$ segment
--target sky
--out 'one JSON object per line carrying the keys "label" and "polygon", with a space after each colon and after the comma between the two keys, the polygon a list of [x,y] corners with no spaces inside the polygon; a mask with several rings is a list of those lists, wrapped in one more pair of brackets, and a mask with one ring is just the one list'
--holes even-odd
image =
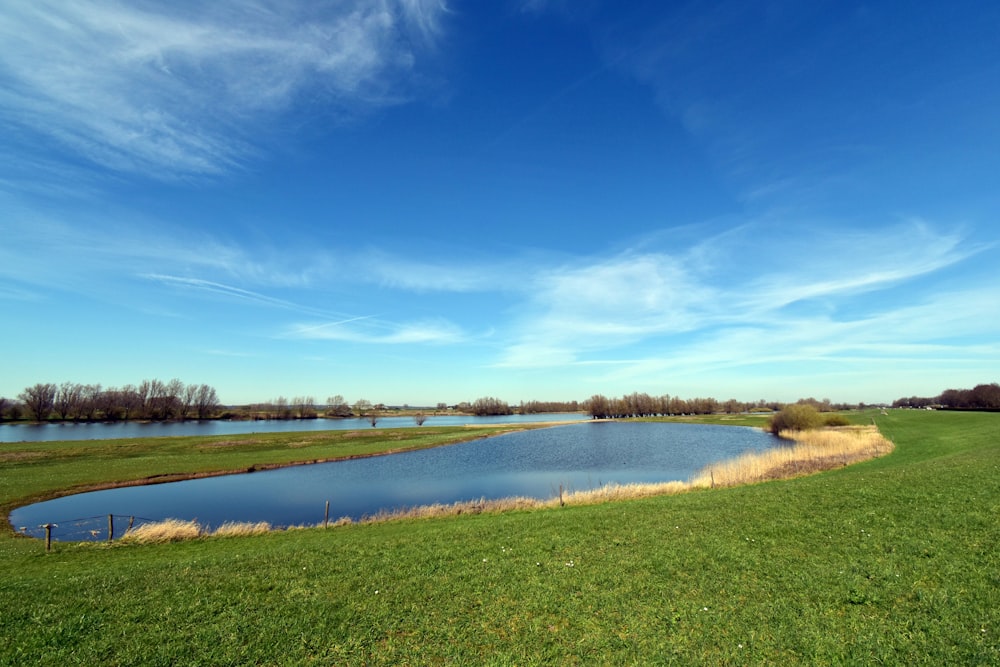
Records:
{"label": "sky", "polygon": [[35,0],[3,5],[0,14],[0,396],[11,398],[37,382],[122,385],[155,379],[212,385],[224,404],[241,404],[304,396],[415,405],[452,404],[490,395],[508,401],[575,400],[628,393],[785,401],[806,397],[876,404],[1000,379],[1000,3],[971,2],[500,0],[177,1]]}

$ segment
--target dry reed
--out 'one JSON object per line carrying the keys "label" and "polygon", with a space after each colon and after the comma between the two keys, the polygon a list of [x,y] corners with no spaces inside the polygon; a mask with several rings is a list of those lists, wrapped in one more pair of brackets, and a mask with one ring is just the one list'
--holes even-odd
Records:
{"label": "dry reed", "polygon": [[840,467],[887,454],[893,450],[893,444],[881,435],[874,426],[841,427],[802,431],[786,431],[781,433],[781,437],[795,441],[796,445],[745,454],[737,458],[710,465],[693,478],[689,483],[692,488],[719,487],[732,486],[795,477]]}
{"label": "dry reed", "polygon": [[228,537],[258,535],[269,532],[273,529],[270,523],[261,521],[263,522],[230,522],[224,523],[210,533],[214,536]]}
{"label": "dry reed", "polygon": [[193,539],[202,535],[202,527],[194,521],[186,521],[175,519],[168,519],[160,522],[145,523],[127,532],[120,538],[120,542],[144,544],[152,543],[169,542]]}

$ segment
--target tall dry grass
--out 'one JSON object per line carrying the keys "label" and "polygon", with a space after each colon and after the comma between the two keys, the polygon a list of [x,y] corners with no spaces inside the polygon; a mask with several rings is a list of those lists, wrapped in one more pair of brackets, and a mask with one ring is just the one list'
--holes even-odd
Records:
{"label": "tall dry grass", "polygon": [[224,523],[210,533],[214,536],[225,537],[237,537],[263,534],[272,531],[271,523],[263,522],[230,522]]}
{"label": "tall dry grass", "polygon": [[[474,500],[447,504],[436,504],[381,512],[364,518],[357,523],[375,523],[403,520],[426,519],[460,515],[530,510],[569,505],[586,505],[681,493],[701,488],[726,487],[801,476],[843,466],[889,454],[895,446],[880,434],[875,426],[827,428],[816,430],[782,432],[781,436],[797,443],[792,446],[748,453],[734,459],[710,465],[686,482],[676,481],[657,483],[606,485],[593,489],[562,492],[556,497],[544,500],[522,497]],[[191,539],[208,534],[195,522],[168,520],[164,522],[145,524],[121,537],[122,542],[148,543]],[[242,536],[259,534],[273,530],[269,523],[225,523],[210,534],[216,536]],[[355,523],[350,517],[343,517],[328,525],[343,526]]]}
{"label": "tall dry grass", "polygon": [[163,521],[146,523],[126,532],[119,541],[123,543],[130,543],[143,544],[169,542],[198,538],[203,533],[200,525],[193,521],[187,521],[175,519],[168,519]]}
{"label": "tall dry grass", "polygon": [[802,431],[782,431],[781,437],[795,441],[794,446],[749,453],[731,460],[724,461],[708,466],[689,482],[691,488],[722,487],[795,477],[843,466],[889,454],[895,446],[880,434],[875,426],[852,426]]}

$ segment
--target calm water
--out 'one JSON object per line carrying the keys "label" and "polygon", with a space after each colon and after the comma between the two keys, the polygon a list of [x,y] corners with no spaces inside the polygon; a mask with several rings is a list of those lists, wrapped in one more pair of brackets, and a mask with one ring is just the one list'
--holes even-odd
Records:
{"label": "calm water", "polygon": [[331,502],[330,521],[346,515],[356,520],[386,510],[438,503],[520,496],[546,499],[557,496],[560,485],[566,490],[584,490],[610,483],[655,482],[687,479],[710,462],[734,457],[742,452],[782,446],[780,439],[757,429],[707,425],[614,422],[573,424],[554,428],[507,434],[456,445],[377,457],[148,486],[99,491],[47,501],[15,510],[10,517],[14,529],[40,536],[40,524],[56,523],[53,540],[106,539],[107,514],[121,515],[115,532],[123,532],[129,515],[145,520],[190,519],[212,528],[228,521],[266,521],[276,526],[322,523],[326,501]]}
{"label": "calm water", "polygon": [[[180,436],[216,436],[271,432],[293,432],[373,428],[367,419],[340,419],[237,421],[216,420],[175,422],[56,423],[48,424],[0,424],[0,442],[47,442],[56,441]],[[522,423],[587,420],[587,416],[580,413],[549,413],[545,414],[480,417],[461,415],[428,417],[424,426],[438,426],[503,423]],[[416,427],[412,417],[387,417],[378,419],[377,428]]]}

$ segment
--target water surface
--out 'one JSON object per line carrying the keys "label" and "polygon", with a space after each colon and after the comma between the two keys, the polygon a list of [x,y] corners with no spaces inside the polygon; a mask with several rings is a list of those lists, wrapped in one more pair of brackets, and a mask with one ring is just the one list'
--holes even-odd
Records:
{"label": "water surface", "polygon": [[[143,422],[139,421],[82,423],[0,424],[0,442],[41,442],[107,439],[184,436],[224,436],[254,433],[289,432],[306,432],[330,430],[354,430],[373,427],[366,418],[320,419],[303,420],[235,420],[193,420],[178,422]],[[587,416],[581,413],[544,413],[540,414],[492,416],[451,415],[427,416],[424,426],[440,426],[521,423],[586,420]],[[380,417],[375,428],[392,428],[417,427],[412,417]]]}
{"label": "water surface", "polygon": [[53,538],[62,540],[105,539],[108,514],[119,515],[117,531],[122,532],[130,515],[142,520],[191,519],[211,528],[230,521],[266,521],[276,526],[322,523],[327,500],[331,505],[331,520],[346,516],[355,520],[387,510],[439,503],[521,496],[544,499],[558,496],[560,486],[567,491],[593,489],[609,483],[658,482],[688,479],[706,465],[750,451],[782,446],[781,440],[758,429],[712,425],[624,422],[588,422],[506,434],[459,444],[397,454],[147,486],[105,490],[60,498],[20,508],[10,515],[14,529],[39,536],[42,523],[57,523]]}

